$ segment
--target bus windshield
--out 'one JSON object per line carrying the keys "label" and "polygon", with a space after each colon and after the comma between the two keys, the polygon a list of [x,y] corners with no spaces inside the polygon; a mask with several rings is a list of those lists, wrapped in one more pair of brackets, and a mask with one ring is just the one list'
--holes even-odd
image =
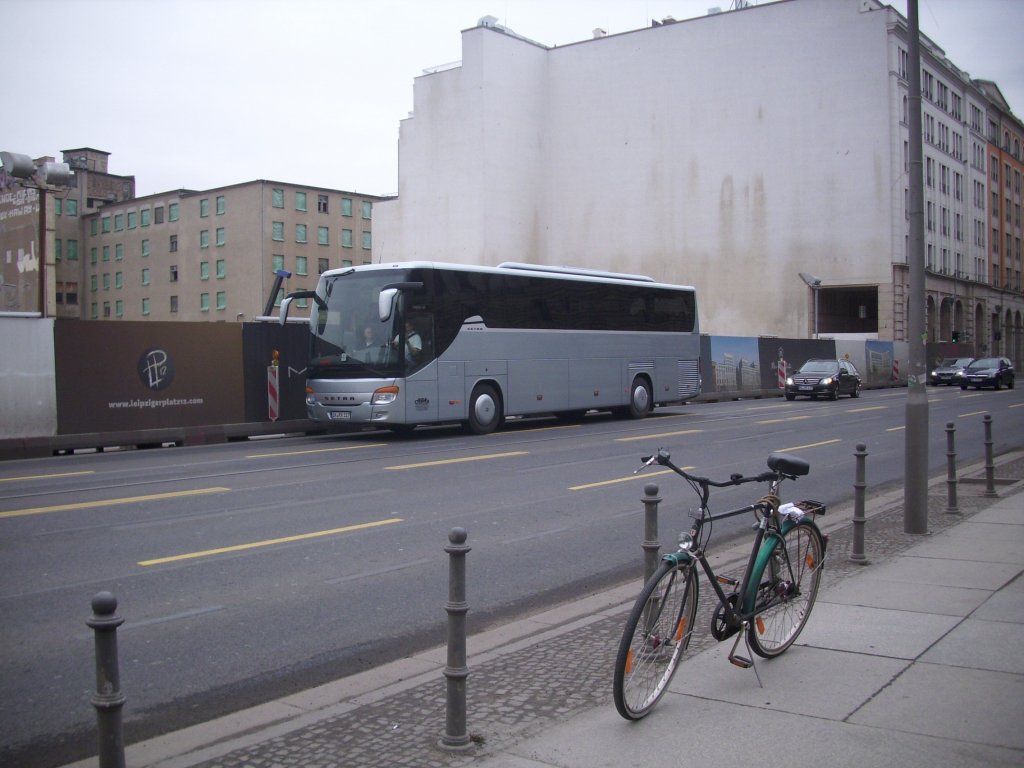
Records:
{"label": "bus windshield", "polygon": [[374,377],[389,378],[401,375],[404,369],[405,356],[400,353],[405,334],[401,311],[395,311],[386,322],[379,319],[378,298],[382,289],[402,279],[402,275],[394,272],[370,271],[366,272],[346,272],[326,278],[322,284],[325,307],[314,306],[310,320],[311,341],[309,375],[321,378],[353,378]]}

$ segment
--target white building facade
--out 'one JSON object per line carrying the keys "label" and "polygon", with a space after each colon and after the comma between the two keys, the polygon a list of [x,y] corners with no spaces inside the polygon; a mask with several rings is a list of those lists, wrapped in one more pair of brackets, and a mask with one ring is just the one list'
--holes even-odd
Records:
{"label": "white building facade", "polygon": [[[400,125],[398,197],[376,205],[374,253],[388,260],[431,259],[490,265],[509,260],[647,274],[659,280],[694,285],[699,290],[702,331],[714,334],[808,337],[819,322],[822,335],[905,340],[908,160],[906,19],[874,0],[786,0],[549,48],[497,26],[491,18],[464,32],[462,64],[427,73],[415,80],[413,113]],[[932,96],[923,98],[926,162],[933,179],[926,187],[930,338],[974,341],[981,352],[1020,355],[1022,299],[1020,280],[1020,221],[1009,221],[1019,251],[1003,255],[996,283],[989,244],[991,98],[922,36],[923,91],[931,75]],[[798,273],[820,278],[818,319],[812,291]],[[1018,135],[1022,127],[1007,109],[996,121]]]}

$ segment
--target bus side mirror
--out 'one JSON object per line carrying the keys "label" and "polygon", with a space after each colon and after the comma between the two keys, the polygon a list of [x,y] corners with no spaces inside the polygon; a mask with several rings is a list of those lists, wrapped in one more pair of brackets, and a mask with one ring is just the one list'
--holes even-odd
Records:
{"label": "bus side mirror", "polygon": [[279,325],[285,326],[290,306],[294,298],[293,296],[288,296],[282,300],[279,311]]}
{"label": "bus side mirror", "polygon": [[392,287],[381,290],[379,297],[378,308],[379,318],[381,322],[387,322],[391,318],[395,304],[395,300],[399,292],[397,288]]}

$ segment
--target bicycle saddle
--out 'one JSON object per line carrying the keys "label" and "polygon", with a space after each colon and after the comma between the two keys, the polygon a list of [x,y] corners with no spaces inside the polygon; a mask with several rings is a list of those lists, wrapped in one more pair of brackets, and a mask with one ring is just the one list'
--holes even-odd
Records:
{"label": "bicycle saddle", "polygon": [[774,452],[768,455],[767,465],[773,472],[780,472],[786,475],[797,476],[803,476],[809,474],[810,467],[809,462],[799,457],[790,454],[778,452]]}

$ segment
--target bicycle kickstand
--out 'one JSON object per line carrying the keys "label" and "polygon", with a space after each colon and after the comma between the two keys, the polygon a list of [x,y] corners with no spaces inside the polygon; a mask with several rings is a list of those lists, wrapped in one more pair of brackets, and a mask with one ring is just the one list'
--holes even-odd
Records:
{"label": "bicycle kickstand", "polygon": [[[764,687],[754,660],[754,656],[751,650],[748,635],[749,622],[744,621],[740,632],[738,633],[728,658],[731,664],[743,669],[753,668],[760,688]],[[748,656],[739,656],[736,651],[741,638],[744,640]]]}

